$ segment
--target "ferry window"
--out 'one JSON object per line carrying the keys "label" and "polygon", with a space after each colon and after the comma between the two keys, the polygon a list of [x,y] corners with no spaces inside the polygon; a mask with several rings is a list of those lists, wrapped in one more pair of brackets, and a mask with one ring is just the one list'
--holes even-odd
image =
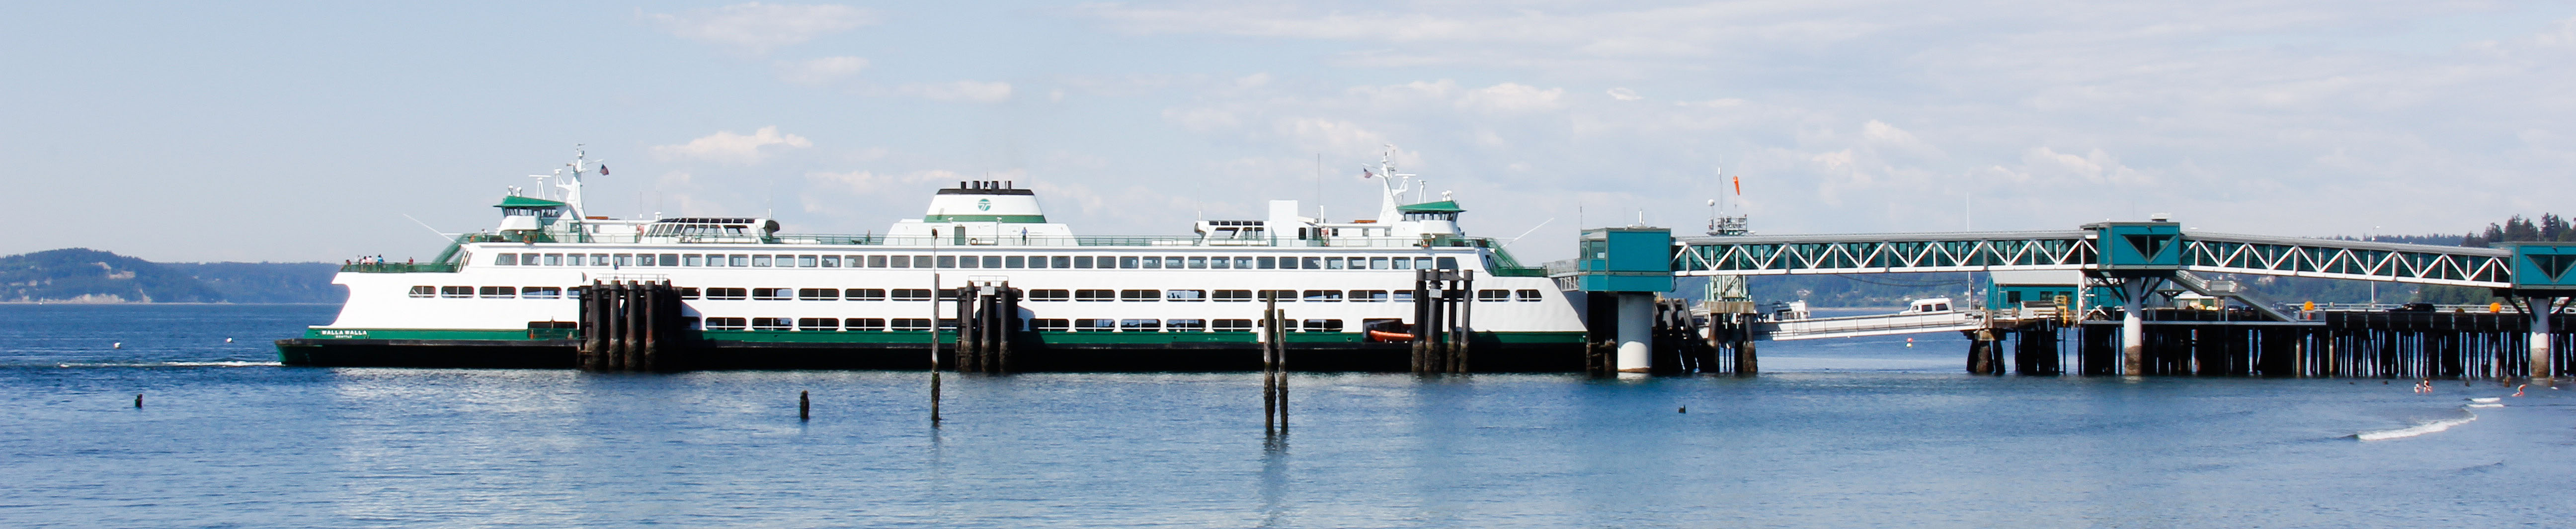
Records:
{"label": "ferry window", "polygon": [[1373,257],[1369,259],[1370,264],[1369,268],[1382,270],[1385,269],[1394,269],[1389,262],[1391,258],[1383,257]]}
{"label": "ferry window", "polygon": [[659,266],[680,266],[679,254],[659,254],[658,258]]}
{"label": "ferry window", "polygon": [[1540,290],[1532,289],[1521,289],[1516,291],[1516,297],[1518,301],[1529,302],[1536,302],[1543,300],[1543,294]]}
{"label": "ferry window", "polygon": [[741,300],[747,297],[747,289],[741,288],[715,287],[706,289],[706,298],[710,300]]}
{"label": "ferry window", "polygon": [[512,298],[516,296],[515,288],[511,287],[480,287],[479,292],[481,298]]}
{"label": "ferry window", "polygon": [[1239,269],[1253,269],[1253,257],[1233,257],[1234,268]]}
{"label": "ferry window", "polygon": [[1073,328],[1077,332],[1111,332],[1115,330],[1116,320],[1106,319],[1075,319]]}
{"label": "ferry window", "polygon": [[614,254],[614,266],[623,267],[634,265],[632,254]]}
{"label": "ferry window", "polygon": [[743,330],[746,326],[746,318],[720,317],[711,317],[704,320],[704,325],[707,330]]}
{"label": "ferry window", "polygon": [[1324,259],[1319,257],[1306,257],[1300,258],[1301,266],[1292,268],[1317,269],[1324,269],[1323,265]]}
{"label": "ferry window", "polygon": [[1200,319],[1172,319],[1166,321],[1165,329],[1169,332],[1203,332],[1206,328],[1206,320]]}
{"label": "ferry window", "polygon": [[938,256],[936,259],[936,266],[939,268],[956,268],[956,256]]}
{"label": "ferry window", "polygon": [[688,254],[683,257],[683,266],[697,267],[705,265],[704,255],[699,254]]}
{"label": "ferry window", "polygon": [[1119,321],[1120,332],[1160,332],[1161,324],[1160,320],[1150,319],[1128,319]]}
{"label": "ferry window", "polygon": [[1454,270],[1458,269],[1458,264],[1455,257],[1437,257],[1437,269]]}
{"label": "ferry window", "polygon": [[850,318],[845,320],[844,331],[884,331],[887,323],[886,319],[880,318]]}
{"label": "ferry window", "polygon": [[1388,301],[1389,297],[1388,292],[1383,290],[1353,290],[1349,292],[1349,300],[1353,302],[1383,302]]}
{"label": "ferry window", "polygon": [[1412,259],[1413,263],[1413,268],[1418,269],[1432,269],[1434,265],[1431,257],[1417,257]]}
{"label": "ferry window", "polygon": [[785,300],[789,299],[794,289],[786,288],[751,288],[752,298],[756,300]]}
{"label": "ferry window", "polygon": [[1120,297],[1122,301],[1135,301],[1146,302],[1155,301],[1161,297],[1161,291],[1150,289],[1127,289],[1120,292]]}
{"label": "ferry window", "polygon": [[1002,256],[984,256],[979,259],[982,263],[982,268],[1002,268]]}
{"label": "ferry window", "polygon": [[892,330],[900,332],[908,331],[912,332],[930,331],[930,320],[926,318],[896,318],[891,320]]}
{"label": "ferry window", "polygon": [[867,266],[871,268],[886,268],[888,265],[886,256],[876,255],[867,256]]}
{"label": "ferry window", "polygon": [[887,295],[887,291],[883,289],[866,288],[868,289],[846,289],[843,298],[852,301],[880,301],[886,299]]}
{"label": "ferry window", "polygon": [[931,268],[933,263],[931,256],[923,255],[912,256],[913,268]]}
{"label": "ferry window", "polygon": [[802,288],[797,290],[798,298],[806,300],[837,300],[839,297],[839,289],[825,288]]}
{"label": "ferry window", "polygon": [[825,255],[820,258],[821,267],[828,268],[836,268],[840,267],[841,260],[841,256],[835,255]]}
{"label": "ferry window", "polygon": [[929,289],[893,289],[892,294],[893,301],[928,301],[931,297],[931,293]]}
{"label": "ferry window", "polygon": [[1165,290],[1165,300],[1175,302],[1190,302],[1205,301],[1206,290],[1183,289]]}
{"label": "ferry window", "polygon": [[1477,291],[1477,297],[1478,301],[1492,302],[1499,301],[1508,301],[1510,296],[1509,290],[1493,289],[1487,289]]}
{"label": "ferry window", "polygon": [[[1141,257],[1142,267],[1149,269],[1161,268],[1161,258],[1157,257],[1148,256],[1146,257]],[[1177,261],[1173,268],[1179,268]]]}
{"label": "ferry window", "polygon": [[1048,258],[1052,268],[1078,268],[1073,266],[1074,258],[1067,256],[1056,256]]}
{"label": "ferry window", "polygon": [[679,297],[684,300],[693,299],[698,299],[701,297],[700,290],[694,287],[678,287]]}
{"label": "ferry window", "polygon": [[1335,319],[1309,319],[1303,321],[1303,332],[1318,333],[1337,333],[1343,331],[1343,320]]}
{"label": "ferry window", "polygon": [[420,298],[425,298],[436,297],[437,289],[432,286],[412,286],[409,290],[409,297]]}
{"label": "ferry window", "polygon": [[1071,258],[1073,264],[1072,268],[1083,269],[1088,269],[1093,268],[1093,257],[1089,256],[1076,256]]}
{"label": "ferry window", "polygon": [[467,286],[444,286],[440,288],[441,297],[450,298],[469,298],[473,297],[474,291],[473,287]]}
{"label": "ferry window", "polygon": [[1392,269],[1404,270],[1412,268],[1413,259],[1399,257],[1392,259]]}
{"label": "ferry window", "polygon": [[1343,293],[1337,290],[1306,290],[1304,293],[1304,301],[1311,302],[1337,302],[1341,300]]}
{"label": "ferry window", "polygon": [[974,256],[960,256],[958,266],[961,268],[980,268],[978,258]]}
{"label": "ferry window", "polygon": [[912,258],[905,256],[891,256],[891,268],[909,268],[911,264]]}
{"label": "ferry window", "polygon": [[1392,302],[1404,303],[1413,301],[1413,292],[1409,290],[1397,290],[1392,292]]}
{"label": "ferry window", "polygon": [[1333,270],[1345,269],[1345,264],[1343,258],[1339,257],[1329,257],[1324,259],[1324,269]]}
{"label": "ferry window", "polygon": [[1274,257],[1256,257],[1257,269],[1272,269],[1276,268],[1276,263],[1277,259]]}
{"label": "ferry window", "polygon": [[1130,269],[1139,268],[1139,257],[1118,257],[1119,264],[1118,268],[1125,268]]}
{"label": "ferry window", "polygon": [[1209,268],[1220,269],[1231,269],[1231,258],[1227,257],[1216,257],[1209,260]]}
{"label": "ferry window", "polygon": [[1071,295],[1070,290],[1060,289],[1036,289],[1029,291],[1031,301],[1065,301],[1070,299]]}
{"label": "ferry window", "polygon": [[1214,326],[1213,330],[1216,332],[1248,332],[1252,330],[1252,320],[1248,319],[1219,319],[1214,321]]}
{"label": "ferry window", "polygon": [[751,266],[751,256],[736,254],[738,255],[730,255],[728,259],[730,266],[737,267],[744,267]]}
{"label": "ferry window", "polygon": [[1019,268],[1025,268],[1028,260],[1023,256],[1008,256],[1004,258],[1004,267],[1016,269]]}
{"label": "ferry window", "polygon": [[1075,291],[1074,297],[1075,301],[1093,302],[1113,300],[1114,292],[1106,289],[1081,289]]}
{"label": "ferry window", "polygon": [[[1189,257],[1186,262],[1189,269],[1203,269],[1208,268],[1205,257]],[[1224,258],[1218,258],[1221,260]]]}
{"label": "ferry window", "polygon": [[840,331],[839,320],[835,318],[798,318],[796,326],[798,331]]}
{"label": "ferry window", "polygon": [[1070,320],[1066,319],[1032,319],[1034,329],[1038,331],[1061,332],[1068,330],[1070,327]]}
{"label": "ferry window", "polygon": [[728,266],[727,256],[723,255],[705,255],[705,266],[714,267],[723,267]]}
{"label": "ferry window", "polygon": [[1216,290],[1213,299],[1219,302],[1246,302],[1251,301],[1252,295],[1251,290]]}
{"label": "ferry window", "polygon": [[1164,258],[1165,264],[1165,268],[1170,269],[1183,269],[1185,261],[1183,257],[1179,256],[1170,256]]}
{"label": "ferry window", "polygon": [[1298,299],[1298,291],[1294,290],[1263,290],[1255,296],[1257,300],[1269,300],[1274,299],[1280,302],[1292,302]]}
{"label": "ferry window", "polygon": [[495,259],[493,264],[507,266],[519,264],[518,259],[518,254],[508,253],[495,254]]}
{"label": "ferry window", "polygon": [[772,266],[774,260],[771,255],[760,254],[750,255],[750,266],[755,267],[768,267]]}
{"label": "ferry window", "polygon": [[[549,266],[559,266],[561,263],[561,254],[545,254],[543,264]],[[533,265],[537,264],[537,254],[527,254],[522,261],[522,265]]]}
{"label": "ferry window", "polygon": [[792,319],[788,318],[769,317],[751,318],[751,326],[753,330],[786,331],[792,328]]}

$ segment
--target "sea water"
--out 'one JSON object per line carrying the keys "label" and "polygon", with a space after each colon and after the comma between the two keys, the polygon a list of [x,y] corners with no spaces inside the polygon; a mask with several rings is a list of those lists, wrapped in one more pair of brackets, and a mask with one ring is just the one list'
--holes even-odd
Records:
{"label": "sea water", "polygon": [[[2576,413],[2566,392],[2537,389],[2498,408],[2462,409],[2468,398],[2510,395],[2494,383],[2437,382],[2430,396],[2382,380],[1973,376],[1961,374],[1965,345],[1954,336],[1764,343],[1763,376],[1593,380],[1561,375],[1485,375],[1427,380],[1392,374],[1295,375],[1290,435],[1264,437],[1255,374],[1034,374],[945,377],[944,425],[931,428],[924,372],[713,372],[649,375],[533,370],[323,369],[274,366],[271,342],[332,318],[335,306],[0,304],[0,527],[1035,527],[2484,527],[2576,525]],[[2368,442],[2357,435],[2414,428],[2438,431]],[[797,420],[797,392],[812,392],[813,419]]]}

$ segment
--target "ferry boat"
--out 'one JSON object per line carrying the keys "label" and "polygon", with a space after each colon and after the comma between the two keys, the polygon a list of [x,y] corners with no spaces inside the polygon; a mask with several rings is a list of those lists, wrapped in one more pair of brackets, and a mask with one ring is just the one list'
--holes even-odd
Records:
{"label": "ferry boat", "polygon": [[1020,370],[1231,370],[1259,366],[1259,320],[1270,296],[1290,320],[1279,337],[1296,351],[1298,369],[1404,371],[1418,271],[1456,270],[1473,279],[1469,342],[1477,371],[1578,371],[1585,330],[1581,314],[1540,268],[1521,265],[1495,239],[1467,236],[1457,228],[1461,207],[1445,192],[1432,201],[1395,167],[1392,148],[1373,170],[1380,205],[1372,218],[1336,222],[1305,216],[1296,200],[1271,200],[1263,218],[1195,221],[1188,236],[1081,235],[1044,214],[1038,193],[1009,181],[966,181],[934,192],[922,217],[898,221],[882,234],[794,234],[773,219],[754,217],[610,218],[584,208],[584,178],[607,171],[579,152],[531,195],[515,188],[499,199],[497,227],[462,235],[429,262],[351,262],[334,277],[349,295],[335,321],[278,343],[283,364],[311,366],[574,367],[582,336],[582,288],[620,282],[667,284],[678,290],[681,333],[695,369],[837,368],[916,369],[929,367],[937,346],[956,325],[957,304],[948,301],[962,286],[1004,284],[1017,289]]}

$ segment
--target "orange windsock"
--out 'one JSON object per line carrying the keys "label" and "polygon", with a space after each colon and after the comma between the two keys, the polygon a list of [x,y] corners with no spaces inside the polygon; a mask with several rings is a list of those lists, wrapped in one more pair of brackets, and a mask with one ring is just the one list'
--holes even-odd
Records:
{"label": "orange windsock", "polygon": [[1740,175],[1738,176],[1731,177],[1734,188],[1735,194],[1741,197],[1741,186]]}

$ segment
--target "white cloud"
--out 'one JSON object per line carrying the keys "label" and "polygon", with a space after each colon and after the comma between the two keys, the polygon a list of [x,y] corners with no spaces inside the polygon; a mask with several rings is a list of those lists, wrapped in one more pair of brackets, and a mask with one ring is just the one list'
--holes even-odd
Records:
{"label": "white cloud", "polygon": [[961,80],[947,83],[930,83],[906,85],[900,89],[904,93],[936,101],[986,103],[996,103],[1007,101],[1013,93],[1013,86],[1006,82],[984,82]]}
{"label": "white cloud", "polygon": [[853,56],[836,56],[797,61],[779,61],[773,64],[781,80],[793,84],[805,86],[821,86],[831,84],[855,75],[871,64],[867,59]]}
{"label": "white cloud", "polygon": [[692,160],[750,164],[760,163],[768,154],[764,149],[774,151],[778,148],[805,148],[813,146],[807,138],[793,134],[782,134],[775,125],[759,129],[749,136],[722,130],[711,135],[694,139],[684,144],[655,146],[651,150],[657,157],[668,160]]}
{"label": "white cloud", "polygon": [[1503,83],[1468,92],[1458,102],[1465,107],[1490,112],[1522,112],[1560,108],[1559,101],[1565,90],[1561,88],[1541,89],[1536,87],[1514,83]]}
{"label": "white cloud", "polygon": [[880,19],[873,11],[842,5],[767,4],[751,2],[708,9],[696,9],[675,14],[657,13],[644,16],[651,24],[672,35],[753,55],[761,55],[781,47],[803,43],[823,35],[849,30],[876,22]]}
{"label": "white cloud", "polygon": [[1617,100],[1626,101],[1641,100],[1642,96],[1630,89],[1622,87],[1605,90],[1608,95]]}

